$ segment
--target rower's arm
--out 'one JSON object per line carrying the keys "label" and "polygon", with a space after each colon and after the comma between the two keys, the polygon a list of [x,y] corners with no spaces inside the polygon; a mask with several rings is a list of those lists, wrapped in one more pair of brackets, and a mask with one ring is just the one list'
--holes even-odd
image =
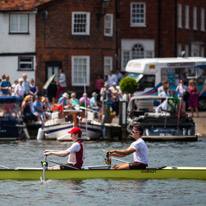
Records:
{"label": "rower's arm", "polygon": [[53,150],[45,150],[44,155],[48,156],[49,155],[53,155],[61,157],[64,157],[70,154],[68,150],[57,151]]}
{"label": "rower's arm", "polygon": [[108,151],[110,155],[110,156],[123,157],[124,157],[133,153],[134,151],[135,153],[135,149],[133,148],[129,148],[125,150],[114,150]]}

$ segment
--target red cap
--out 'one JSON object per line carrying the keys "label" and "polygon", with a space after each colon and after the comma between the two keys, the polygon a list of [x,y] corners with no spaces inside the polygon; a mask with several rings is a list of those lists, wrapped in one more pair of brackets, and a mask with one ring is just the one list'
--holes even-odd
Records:
{"label": "red cap", "polygon": [[73,128],[67,133],[73,133],[82,134],[82,132],[80,128],[76,127],[74,128]]}

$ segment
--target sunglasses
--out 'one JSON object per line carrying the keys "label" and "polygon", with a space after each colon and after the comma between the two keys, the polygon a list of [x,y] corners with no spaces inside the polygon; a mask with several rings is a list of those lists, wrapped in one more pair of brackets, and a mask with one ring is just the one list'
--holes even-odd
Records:
{"label": "sunglasses", "polygon": [[130,132],[134,133],[138,133],[140,131],[138,130],[133,130]]}

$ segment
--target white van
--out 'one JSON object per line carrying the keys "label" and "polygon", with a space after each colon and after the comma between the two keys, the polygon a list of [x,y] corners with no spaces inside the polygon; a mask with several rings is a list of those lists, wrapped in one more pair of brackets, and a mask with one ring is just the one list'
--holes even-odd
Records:
{"label": "white van", "polygon": [[[177,58],[164,58],[138,59],[130,60],[127,64],[125,69],[127,77],[131,77],[135,79],[139,84],[138,91],[133,95],[157,95],[157,91],[164,81],[168,80],[171,90],[175,90],[178,84],[180,79],[183,79],[186,85],[188,86],[188,81],[191,79],[195,79],[200,92],[206,79],[206,58],[200,57],[191,57],[185,58],[179,57]],[[205,110],[206,108],[206,93],[203,93],[199,99],[199,105],[200,109]]]}

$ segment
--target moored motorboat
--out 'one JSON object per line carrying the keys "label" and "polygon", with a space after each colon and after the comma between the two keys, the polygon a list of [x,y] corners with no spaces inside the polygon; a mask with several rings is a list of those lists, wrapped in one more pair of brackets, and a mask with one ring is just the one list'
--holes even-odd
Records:
{"label": "moored motorboat", "polygon": [[[152,168],[137,170],[111,170],[106,166],[102,166],[98,167],[90,167],[86,169],[78,170],[46,170],[45,175],[46,179],[56,179],[60,180],[75,179],[118,179],[170,179],[193,179],[206,180],[206,167],[172,167]],[[39,180],[42,176],[43,172],[43,168],[18,168],[14,169],[0,169],[0,179],[3,180],[7,179],[24,180]]]}
{"label": "moored motorboat", "polygon": [[25,124],[23,121],[21,111],[21,106],[22,100],[23,99],[12,96],[0,96],[0,140],[16,140],[29,139],[30,137]]}
{"label": "moored motorboat", "polygon": [[[181,112],[181,103],[176,103],[174,98],[155,96],[136,96],[131,98],[128,107],[128,132],[132,131],[131,130],[132,124],[139,123],[143,125],[144,129],[144,133],[142,137],[146,140],[159,140],[157,141],[166,140],[176,140],[193,141],[197,141],[198,138],[195,132],[195,124],[192,118],[185,113]],[[161,108],[157,100],[166,102],[166,108]],[[160,110],[156,110],[158,105]]]}

